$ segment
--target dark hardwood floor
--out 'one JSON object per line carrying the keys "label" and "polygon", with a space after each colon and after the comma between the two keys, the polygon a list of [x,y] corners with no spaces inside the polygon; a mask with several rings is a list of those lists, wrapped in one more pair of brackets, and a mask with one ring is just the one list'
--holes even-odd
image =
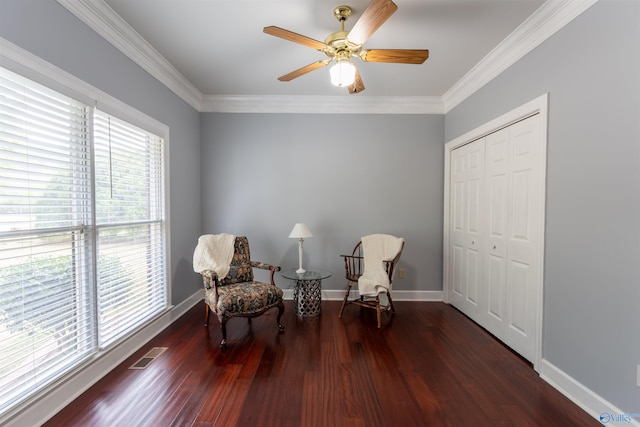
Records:
{"label": "dark hardwood floor", "polygon": [[[228,324],[228,350],[222,351],[218,346],[221,336],[217,321],[213,321],[208,329],[204,327],[204,303],[198,304],[124,363],[106,376],[48,422],[46,426],[344,426],[599,426],[598,422],[541,379],[528,363],[509,350],[455,309],[443,303],[415,302],[395,302],[397,313],[390,321],[383,314],[383,328],[376,329],[375,311],[349,305],[342,319],[337,318],[340,302],[324,300],[321,317],[297,319],[290,300],[283,319],[286,331],[279,335],[275,319],[277,309],[249,322],[245,319],[231,319]],[[170,347],[144,370],[127,369],[153,347]]]}

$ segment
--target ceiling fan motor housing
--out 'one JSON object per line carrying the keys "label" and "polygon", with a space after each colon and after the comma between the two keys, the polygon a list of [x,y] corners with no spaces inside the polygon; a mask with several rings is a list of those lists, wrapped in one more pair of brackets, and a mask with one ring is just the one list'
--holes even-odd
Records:
{"label": "ceiling fan motor housing", "polygon": [[350,32],[344,31],[339,31],[329,35],[324,41],[327,47],[324,51],[326,55],[332,58],[334,57],[339,58],[344,57],[348,58],[352,56],[357,55],[361,48],[361,45],[354,44],[348,41],[347,37]]}

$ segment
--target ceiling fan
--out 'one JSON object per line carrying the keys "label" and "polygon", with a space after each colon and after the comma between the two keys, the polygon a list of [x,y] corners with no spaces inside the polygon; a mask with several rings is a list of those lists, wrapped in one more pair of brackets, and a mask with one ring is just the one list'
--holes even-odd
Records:
{"label": "ceiling fan", "polygon": [[341,24],[341,30],[330,34],[323,42],[274,26],[269,26],[262,29],[265,33],[313,48],[326,54],[330,58],[317,61],[279,77],[279,81],[289,81],[315,70],[328,65],[334,63],[330,71],[332,82],[335,86],[348,87],[350,95],[361,92],[365,89],[362,79],[358,70],[351,60],[356,57],[365,62],[423,64],[428,57],[429,51],[420,49],[361,49],[364,43],[397,9],[397,5],[391,0],[372,0],[350,32],[345,31],[344,26],[345,21],[351,16],[353,10],[348,6],[337,6],[332,13]]}

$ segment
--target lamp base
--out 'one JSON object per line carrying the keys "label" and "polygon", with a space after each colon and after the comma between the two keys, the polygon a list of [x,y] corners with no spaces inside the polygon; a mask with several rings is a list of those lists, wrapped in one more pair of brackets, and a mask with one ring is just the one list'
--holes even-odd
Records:
{"label": "lamp base", "polygon": [[305,271],[302,267],[303,255],[303,238],[299,238],[299,246],[298,250],[299,260],[299,267],[296,271],[297,274],[301,274],[305,273]]}

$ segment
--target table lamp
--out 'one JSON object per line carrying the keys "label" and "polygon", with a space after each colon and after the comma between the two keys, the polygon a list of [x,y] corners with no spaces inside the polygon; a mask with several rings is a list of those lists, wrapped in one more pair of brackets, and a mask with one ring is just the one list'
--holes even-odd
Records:
{"label": "table lamp", "polygon": [[288,237],[291,238],[297,238],[299,242],[299,267],[296,271],[296,273],[301,274],[305,273],[305,271],[302,267],[303,249],[303,239],[305,238],[312,237],[312,234],[307,226],[303,223],[296,223]]}

